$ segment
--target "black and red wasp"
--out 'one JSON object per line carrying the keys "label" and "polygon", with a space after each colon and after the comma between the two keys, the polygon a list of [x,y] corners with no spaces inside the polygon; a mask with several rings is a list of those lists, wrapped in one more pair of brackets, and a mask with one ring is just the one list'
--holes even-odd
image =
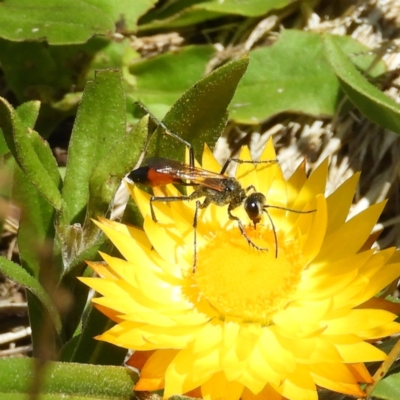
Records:
{"label": "black and red wasp", "polygon": [[265,196],[256,190],[252,184],[244,189],[237,179],[224,175],[231,162],[256,164],[263,163],[269,164],[278,162],[278,160],[249,161],[233,158],[227,160],[219,173],[213,172],[194,166],[194,152],[191,144],[169,130],[162,122],[157,120],[149,111],[142,106],[147,113],[164,129],[165,133],[173,137],[189,148],[189,164],[165,158],[148,158],[145,165],[128,173],[127,178],[133,182],[153,187],[158,186],[163,186],[169,183],[196,187],[190,195],[172,196],[151,196],[150,201],[150,210],[153,221],[157,222],[153,202],[165,202],[188,201],[204,198],[203,202],[197,200],[193,224],[195,237],[194,242],[194,269],[196,265],[196,230],[198,219],[198,210],[206,208],[212,203],[221,206],[228,205],[227,211],[229,219],[236,221],[241,233],[249,244],[257,250],[269,250],[254,243],[247,234],[243,224],[239,218],[231,212],[243,204],[244,208],[255,227],[261,220],[263,212],[268,216],[274,234],[275,246],[275,257],[278,257],[278,242],[275,227],[272,219],[268,212],[268,208],[280,209],[297,213],[310,213],[316,210],[300,211],[278,206],[267,205]]}

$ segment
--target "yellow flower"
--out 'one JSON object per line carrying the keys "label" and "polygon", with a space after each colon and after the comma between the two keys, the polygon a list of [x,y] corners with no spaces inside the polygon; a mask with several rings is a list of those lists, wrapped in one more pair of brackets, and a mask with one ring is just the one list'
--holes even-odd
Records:
{"label": "yellow flower", "polygon": [[[317,400],[317,386],[356,396],[364,396],[359,383],[373,381],[363,363],[385,359],[385,354],[368,342],[400,331],[400,325],[394,321],[396,308],[387,301],[373,297],[400,275],[399,257],[393,248],[382,251],[363,248],[385,204],[375,204],[348,221],[347,217],[359,176],[355,174],[328,198],[324,196],[327,171],[326,161],[307,178],[302,164],[289,180],[285,180],[277,163],[239,165],[236,177],[244,188],[252,185],[267,197],[268,205],[290,208],[297,211],[317,210],[308,214],[271,208],[267,209],[275,227],[277,246],[269,217],[265,214],[255,229],[241,206],[231,212],[240,218],[251,241],[270,251],[260,251],[251,247],[237,227],[237,222],[229,219],[226,207],[212,205],[199,211],[196,248],[197,262],[194,270],[194,237],[193,222],[195,202],[153,203],[158,222],[153,221],[150,214],[149,195],[130,184],[129,188],[144,217],[144,230],[104,219],[98,224],[122,254],[123,259],[101,254],[107,264],[89,263],[102,278],[80,278],[103,296],[93,300],[97,307],[118,324],[97,338],[136,351],[131,362],[141,368],[141,377],[135,389],[148,391],[164,389],[164,397],[187,393],[209,399]],[[221,169],[207,148],[203,156],[203,168],[214,171]],[[270,141],[262,156],[263,160],[276,159],[273,147]],[[180,195],[171,184],[165,188],[165,195]],[[241,157],[250,161],[249,151],[243,150]]]}

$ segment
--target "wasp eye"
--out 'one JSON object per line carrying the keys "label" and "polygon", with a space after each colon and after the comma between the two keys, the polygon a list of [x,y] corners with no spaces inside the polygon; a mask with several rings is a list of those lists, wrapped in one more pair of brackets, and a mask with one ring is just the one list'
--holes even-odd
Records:
{"label": "wasp eye", "polygon": [[259,203],[255,201],[246,201],[244,206],[249,218],[253,220],[259,217],[262,211],[262,208],[261,208]]}
{"label": "wasp eye", "polygon": [[261,216],[263,211],[263,207],[266,201],[265,196],[261,193],[254,193],[247,197],[245,201],[244,207],[249,217],[254,223],[258,223],[261,219]]}

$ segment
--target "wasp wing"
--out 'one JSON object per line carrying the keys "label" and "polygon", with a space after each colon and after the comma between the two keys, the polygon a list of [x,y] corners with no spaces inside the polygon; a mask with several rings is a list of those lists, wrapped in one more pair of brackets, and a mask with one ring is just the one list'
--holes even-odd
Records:
{"label": "wasp wing", "polygon": [[[162,174],[169,178],[169,183],[178,183],[193,185],[202,185],[219,191],[223,191],[225,187],[225,182],[226,176],[181,162],[169,159],[156,157],[147,159],[145,163],[146,166],[140,168],[146,168],[158,174]],[[168,179],[163,180],[161,178],[160,181],[167,181]],[[153,186],[158,186],[158,184],[153,184]],[[136,171],[135,169],[130,175]],[[160,186],[166,183],[161,183]]]}

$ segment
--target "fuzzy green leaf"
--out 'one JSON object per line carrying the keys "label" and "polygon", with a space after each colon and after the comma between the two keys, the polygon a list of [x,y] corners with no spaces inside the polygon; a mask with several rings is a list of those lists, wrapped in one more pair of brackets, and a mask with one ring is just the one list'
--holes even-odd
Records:
{"label": "fuzzy green leaf", "polygon": [[127,350],[102,341],[96,340],[95,337],[112,328],[114,324],[109,318],[102,314],[95,307],[91,307],[88,315],[85,319],[82,331],[78,337],[73,350],[69,355],[65,354],[67,360],[71,362],[75,362],[95,364],[106,365],[121,365],[123,362],[127,352]]}
{"label": "fuzzy green leaf", "polygon": [[125,134],[125,99],[119,70],[104,70],[97,72],[95,80],[87,83],[75,122],[70,143],[67,167],[62,195],[66,205],[63,211],[64,224],[71,224],[75,222],[83,223],[86,210],[86,206],[89,196],[89,179],[95,169],[102,160],[108,156],[110,150]]}
{"label": "fuzzy green leaf", "polygon": [[396,373],[386,377],[378,383],[375,389],[372,394],[373,394],[374,398],[382,399],[387,400],[398,400],[400,397],[400,373]]}
{"label": "fuzzy green leaf", "polygon": [[138,379],[136,374],[123,367],[103,366],[71,363],[49,362],[43,366],[41,372],[38,368],[39,364],[35,359],[23,358],[16,358],[12,359],[0,359],[0,366],[1,375],[0,384],[0,397],[14,399],[28,399],[27,395],[31,393],[32,387],[38,388],[40,395],[39,400],[57,399],[61,398],[95,400],[101,399],[120,400],[129,400],[133,394],[133,385]]}
{"label": "fuzzy green leaf", "polygon": [[134,0],[134,4],[132,0],[120,0],[116,1],[112,0],[85,0],[86,2],[91,4],[96,7],[101,8],[106,14],[111,16],[112,20],[116,23],[118,22],[121,29],[131,32],[136,32],[137,24],[138,19],[156,4],[158,0]]}
{"label": "fuzzy green leaf", "polygon": [[292,0],[249,0],[244,2],[243,0],[227,0],[222,2],[217,0],[209,1],[210,2],[201,3],[193,7],[195,9],[202,9],[210,11],[219,12],[229,14],[236,14],[251,17],[256,17],[264,15],[270,11],[275,9],[279,9],[285,7],[291,3],[292,3]]}
{"label": "fuzzy green leaf", "polygon": [[[235,92],[237,85],[245,72],[249,61],[247,56],[226,64],[200,80],[181,96],[165,117],[163,121],[169,129],[193,145],[196,154],[199,158],[203,152],[204,142],[213,146],[225,127],[228,117],[227,108]],[[184,160],[185,147],[166,134],[155,136],[155,154],[164,157]]]}
{"label": "fuzzy green leaf", "polygon": [[[250,63],[249,68],[239,85],[234,98],[229,108],[231,117],[235,122],[250,124],[257,124],[279,113],[286,112],[309,114],[317,117],[333,115],[341,98],[339,81],[326,59],[324,54],[321,35],[313,33],[290,30],[284,30],[279,40],[273,45],[269,47],[262,47],[250,52]],[[349,54],[355,54],[364,52],[368,49],[349,37],[342,37],[340,46]],[[358,66],[366,69],[373,61],[374,57],[370,55],[353,57]],[[374,73],[383,72],[382,63],[378,63]]]}
{"label": "fuzzy green leaf", "polygon": [[123,178],[136,164],[144,148],[148,133],[148,118],[144,118],[130,132],[126,134],[111,148],[109,152],[99,163],[90,178],[89,185],[90,195],[88,207],[88,211],[86,216],[85,225],[90,232],[89,226],[94,229],[94,225],[90,219],[106,215],[108,211],[116,191],[121,183]]}
{"label": "fuzzy green leaf", "polygon": [[[178,98],[204,75],[207,63],[215,53],[215,51],[212,46],[187,46],[178,51],[166,53],[150,59],[138,62],[130,67],[130,72],[136,77],[137,81],[136,89],[131,96],[133,102],[138,101],[146,105],[158,118],[162,118]],[[183,65],[191,68],[182,68]]]}
{"label": "fuzzy green leaf", "polygon": [[326,56],[330,64],[339,78],[342,88],[354,105],[370,120],[380,125],[397,133],[400,133],[400,106],[393,100],[380,91],[380,90],[369,82],[355,67],[341,49],[335,37],[327,34],[324,38],[324,45]]}
{"label": "fuzzy green leaf", "polygon": [[[78,0],[36,0],[33,2],[30,0],[2,0],[0,7],[0,37],[13,41],[46,41],[51,44],[70,44],[83,43],[93,36],[100,34],[104,35],[113,32],[114,28],[114,24],[112,18],[92,1]],[[105,1],[96,1],[102,3]]]}
{"label": "fuzzy green leaf", "polygon": [[163,8],[157,7],[149,12],[140,19],[139,31],[144,31],[158,29],[168,29],[189,26],[200,22],[207,21],[223,16],[225,14],[218,12],[214,12],[201,9],[197,9],[193,8],[198,4],[202,4],[203,0],[181,0],[167,3]]}
{"label": "fuzzy green leaf", "polygon": [[[53,180],[55,179],[54,169],[55,161],[51,154],[49,149],[44,142],[38,143],[41,139],[27,126],[28,124],[21,120],[18,114],[5,99],[0,98],[0,126],[2,129],[8,146],[18,164],[27,177],[30,181],[47,201],[52,204],[54,208],[61,209],[61,196],[58,187],[58,181]],[[51,164],[50,173],[48,169]]]}

